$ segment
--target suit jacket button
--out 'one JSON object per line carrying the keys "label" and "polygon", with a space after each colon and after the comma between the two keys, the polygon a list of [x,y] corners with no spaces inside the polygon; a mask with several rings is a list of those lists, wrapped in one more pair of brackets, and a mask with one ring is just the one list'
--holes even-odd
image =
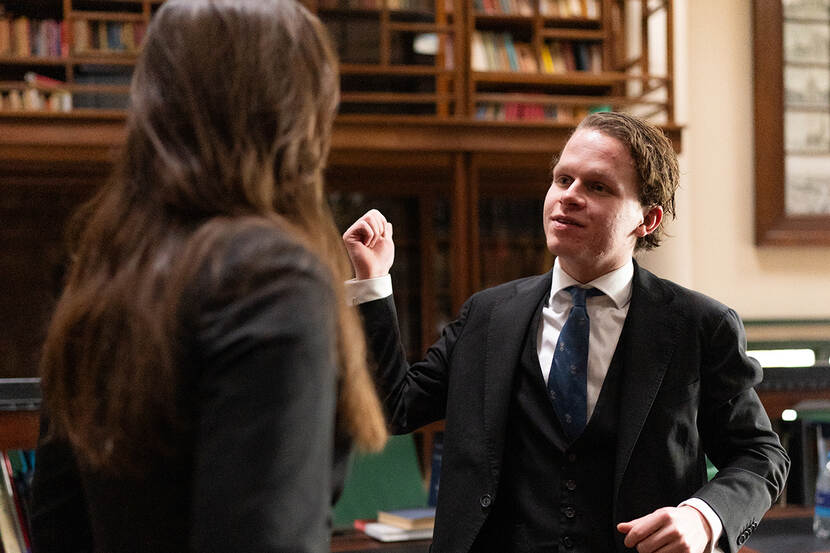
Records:
{"label": "suit jacket button", "polygon": [[491,494],[488,493],[481,496],[480,500],[480,504],[482,508],[486,509],[490,507],[492,504],[492,498]]}

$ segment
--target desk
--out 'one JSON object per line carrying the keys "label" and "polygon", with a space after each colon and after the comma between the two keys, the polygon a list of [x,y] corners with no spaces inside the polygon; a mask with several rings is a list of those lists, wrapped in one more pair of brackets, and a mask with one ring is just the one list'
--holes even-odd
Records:
{"label": "desk", "polygon": [[356,530],[347,530],[341,533],[336,533],[332,536],[331,545],[331,549],[332,553],[428,553],[431,540],[419,540],[404,542],[394,542],[386,543],[375,540]]}
{"label": "desk", "polygon": [[812,535],[812,519],[807,517],[797,518],[765,518],[758,528],[750,537],[739,553],[830,553],[830,540],[820,540]]}
{"label": "desk", "polygon": [[[805,517],[797,518],[779,518],[765,519],[738,553],[830,553],[830,540],[819,540],[812,535],[812,519]],[[408,542],[386,543],[379,542],[358,531],[348,531],[332,536],[331,553],[428,553],[430,540],[421,540]]]}

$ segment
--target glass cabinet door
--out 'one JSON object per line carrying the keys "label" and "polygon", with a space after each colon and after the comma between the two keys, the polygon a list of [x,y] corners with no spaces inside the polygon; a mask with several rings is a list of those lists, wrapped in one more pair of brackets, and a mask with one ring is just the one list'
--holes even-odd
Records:
{"label": "glass cabinet door", "polygon": [[[435,341],[444,325],[452,320],[450,289],[450,201],[431,190],[400,190],[391,194],[386,192],[345,190],[335,188],[329,192],[329,200],[338,229],[343,232],[369,209],[377,208],[394,227],[395,259],[390,271],[403,342],[410,359],[418,359],[428,346]],[[391,182],[389,188],[396,188]]]}
{"label": "glass cabinet door", "polygon": [[553,257],[547,249],[543,226],[543,208],[545,195],[550,183],[548,166],[549,160],[544,156],[516,160],[515,156],[489,156],[474,162],[474,186],[478,189],[475,195],[474,218],[477,234],[472,237],[476,254],[474,288],[482,289],[523,277],[544,273],[552,267]]}

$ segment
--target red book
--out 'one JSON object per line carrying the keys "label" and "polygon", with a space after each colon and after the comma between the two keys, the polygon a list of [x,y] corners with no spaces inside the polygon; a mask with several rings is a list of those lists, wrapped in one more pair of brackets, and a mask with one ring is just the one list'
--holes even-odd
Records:
{"label": "red book", "polygon": [[353,523],[353,527],[358,530],[365,531],[366,525],[367,523],[376,522],[378,521],[375,519],[355,519]]}

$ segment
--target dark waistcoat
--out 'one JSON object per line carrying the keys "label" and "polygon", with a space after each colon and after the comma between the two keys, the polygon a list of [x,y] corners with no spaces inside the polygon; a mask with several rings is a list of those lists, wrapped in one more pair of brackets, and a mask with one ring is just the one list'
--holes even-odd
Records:
{"label": "dark waistcoat", "polygon": [[573,443],[569,443],[549,399],[536,352],[536,337],[541,311],[541,304],[527,331],[522,356],[514,380],[507,426],[502,474],[493,510],[480,533],[472,550],[480,552],[519,553],[553,552],[570,553],[609,553],[615,550],[612,514],[613,481],[618,413],[619,380],[622,369],[615,353],[593,413],[583,433]]}

